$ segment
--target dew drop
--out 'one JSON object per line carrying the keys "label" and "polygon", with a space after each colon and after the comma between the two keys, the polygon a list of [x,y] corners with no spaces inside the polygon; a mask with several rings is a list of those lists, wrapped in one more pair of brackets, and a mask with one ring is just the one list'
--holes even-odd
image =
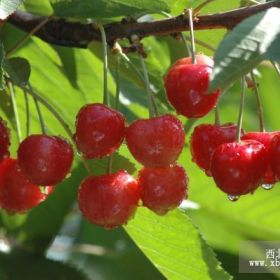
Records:
{"label": "dew drop", "polygon": [[271,190],[274,186],[274,184],[262,184],[261,187],[266,190]]}
{"label": "dew drop", "polygon": [[239,196],[235,195],[228,195],[228,199],[233,202],[237,201],[239,198]]}
{"label": "dew drop", "polygon": [[67,174],[65,177],[67,180],[70,176],[71,178],[72,173],[70,172],[68,173]]}

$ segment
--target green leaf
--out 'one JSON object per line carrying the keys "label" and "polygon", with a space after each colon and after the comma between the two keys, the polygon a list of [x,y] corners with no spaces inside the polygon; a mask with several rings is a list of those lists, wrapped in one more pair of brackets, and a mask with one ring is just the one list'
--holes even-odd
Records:
{"label": "green leaf", "polygon": [[13,82],[14,83],[21,86],[25,85],[28,83],[31,71],[31,68],[29,63],[26,59],[19,57],[14,57],[16,58],[12,58],[5,60],[4,61],[4,70],[6,71]]}
{"label": "green leaf", "polygon": [[3,64],[5,56],[5,54],[3,44],[1,44],[0,47],[0,90],[3,90],[4,88],[3,70]]}
{"label": "green leaf", "polygon": [[4,20],[10,15],[14,12],[15,12],[18,7],[23,1],[24,0],[0,0],[0,19],[3,20]]}
{"label": "green leaf", "polygon": [[269,10],[257,14],[243,21],[234,28],[225,38],[220,44],[217,50],[214,58],[215,64],[211,79],[210,91],[219,87],[224,88],[247,73],[265,59],[280,60],[279,52],[280,46],[280,9],[276,8],[270,8]]}
{"label": "green leaf", "polygon": [[7,254],[0,253],[0,279],[4,279],[21,280],[25,279],[32,280],[47,280],[52,279],[57,280],[61,279],[74,280],[88,280],[89,278],[82,272],[73,266],[68,264],[59,262],[41,257],[37,255],[33,255],[21,252],[15,252],[17,253]]}
{"label": "green leaf", "polygon": [[95,18],[93,19],[109,18],[121,16],[138,16],[143,15],[149,13],[155,13],[159,11],[168,11],[169,8],[166,2],[162,0],[153,1],[145,0],[95,0],[94,2],[91,0],[85,0],[81,1],[77,0],[52,0],[51,3],[53,7],[54,11],[57,16],[65,17],[84,18]]}
{"label": "green leaf", "polygon": [[143,208],[137,210],[136,219],[130,221],[126,228],[128,232],[147,256],[161,272],[165,275],[167,279],[190,279],[194,280],[203,279],[205,280],[210,279],[221,280],[231,279],[230,275],[223,270],[216,258],[214,253],[201,237],[197,229],[192,224],[187,215],[177,210],[171,212],[164,216],[158,216],[154,214],[149,210]]}

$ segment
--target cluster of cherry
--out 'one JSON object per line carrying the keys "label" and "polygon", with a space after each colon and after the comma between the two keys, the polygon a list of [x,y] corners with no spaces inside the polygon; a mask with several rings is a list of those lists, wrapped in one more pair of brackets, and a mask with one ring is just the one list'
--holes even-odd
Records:
{"label": "cluster of cherry", "polygon": [[71,145],[64,139],[60,137],[43,135],[32,135],[27,137],[20,145],[18,149],[18,159],[14,159],[10,157],[9,149],[10,143],[10,132],[5,123],[1,118],[0,123],[0,208],[4,209],[11,214],[24,212],[36,206],[47,198],[52,191],[55,185],[62,181],[70,170],[73,159],[73,150]]}
{"label": "cluster of cherry", "polygon": [[[240,195],[252,193],[260,186],[266,189],[270,189],[280,178],[280,132],[250,132],[245,134],[243,130],[240,131],[241,141],[237,141],[237,133],[238,127],[232,123],[222,125],[210,124],[202,124],[196,127],[192,133],[190,142],[192,159],[207,175],[212,177],[219,188],[227,194],[230,200],[234,201],[238,199]],[[209,79],[209,74],[212,72],[213,62],[210,58],[203,55],[196,55],[197,64],[192,64],[190,58],[184,58],[179,60],[172,66],[165,79],[165,84],[168,98],[170,102],[179,113],[189,118],[198,118],[207,114],[215,105],[220,94],[219,90],[212,93],[208,93]]]}
{"label": "cluster of cherry", "polygon": [[83,216],[93,223],[108,229],[124,224],[133,216],[141,198],[142,204],[161,216],[178,206],[186,196],[188,179],[184,169],[175,163],[184,146],[185,135],[181,122],[175,117],[169,114],[145,120],[137,120],[126,128],[124,118],[121,113],[102,104],[87,104],[79,111],[76,121],[76,131],[74,138],[79,150],[86,159],[99,158],[113,153],[125,139],[129,150],[137,161],[144,165],[136,181],[125,169],[112,174],[106,174],[98,176],[89,176],[84,179],[79,188],[78,203]]}

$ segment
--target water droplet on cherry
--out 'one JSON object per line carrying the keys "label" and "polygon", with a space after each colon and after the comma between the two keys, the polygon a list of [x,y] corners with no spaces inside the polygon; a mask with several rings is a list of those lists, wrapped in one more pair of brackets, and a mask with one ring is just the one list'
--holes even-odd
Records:
{"label": "water droplet on cherry", "polygon": [[261,187],[266,190],[271,190],[274,186],[274,184],[262,184]]}
{"label": "water droplet on cherry", "polygon": [[233,202],[237,201],[239,198],[239,196],[237,195],[228,195],[228,199]]}

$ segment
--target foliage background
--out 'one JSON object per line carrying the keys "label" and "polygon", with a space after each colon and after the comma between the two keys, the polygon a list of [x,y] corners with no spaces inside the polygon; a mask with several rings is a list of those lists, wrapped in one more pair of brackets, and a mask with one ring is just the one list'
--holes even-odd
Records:
{"label": "foliage background", "polygon": [[[46,279],[46,273],[53,273],[52,279],[86,279],[85,273],[91,279],[208,279],[230,279],[228,272],[236,279],[278,279],[280,275],[266,274],[238,274],[239,242],[243,240],[280,240],[279,198],[280,191],[278,184],[270,192],[259,188],[255,194],[243,197],[236,203],[229,202],[226,196],[216,188],[211,178],[207,177],[192,163],[189,148],[189,130],[185,147],[179,161],[186,169],[190,178],[189,193],[189,201],[180,208],[164,217],[159,217],[141,207],[133,220],[123,228],[111,231],[105,231],[90,224],[81,217],[76,204],[76,192],[80,182],[86,175],[78,154],[73,167],[72,176],[59,185],[49,199],[25,215],[10,216],[1,210],[0,229],[0,237],[7,238],[15,244],[20,245],[17,250],[9,254],[0,253],[0,279]],[[92,43],[87,50],[68,48],[49,45],[32,36],[13,56],[25,58],[31,66],[30,82],[35,90],[58,111],[73,130],[76,113],[84,103],[101,102],[103,87],[101,47],[99,43]],[[144,19],[163,18],[154,12],[165,10],[176,16],[186,7],[196,7],[203,1],[171,0],[152,1],[146,0],[139,1],[119,0],[115,1],[95,0],[96,10],[89,11],[87,6],[91,1],[43,1],[28,0],[20,7],[31,12],[47,15],[53,14],[84,20],[90,15],[101,22],[118,21],[122,16],[130,13],[135,16],[149,15]],[[172,111],[166,100],[163,87],[163,77],[171,64],[177,59],[185,55],[182,43],[171,37],[150,37],[143,40],[145,48],[148,53],[147,64],[152,85],[155,90],[157,102],[161,112]],[[130,122],[135,119],[148,117],[148,112],[143,80],[136,71],[123,61],[121,65],[121,110]],[[280,104],[279,93],[279,78],[273,68],[267,62],[258,67],[261,97],[264,106],[267,131],[280,129],[278,110]],[[220,102],[222,122],[236,122],[238,113],[240,82],[236,83],[225,91]],[[11,105],[6,92],[0,92],[0,115],[7,120],[12,129],[12,155],[16,156],[17,142]],[[246,110],[244,118],[244,129],[249,130],[258,130],[258,121],[254,96],[249,89],[246,95]],[[116,157],[114,168],[126,168],[136,176],[140,166],[136,163],[123,144]],[[1,39],[6,51],[12,48],[25,34],[7,23],[1,30]],[[195,31],[195,37],[215,49],[226,33],[222,30]],[[216,0],[201,11],[206,14],[229,10],[240,7],[240,1],[228,1]],[[57,120],[42,106],[49,133],[67,136]],[[22,127],[25,133],[25,103],[21,89],[16,88],[16,95]],[[115,57],[110,55],[109,90],[113,101],[115,93]],[[105,173],[107,159],[90,162],[95,174]],[[38,133],[40,129],[34,105],[31,101],[32,133]],[[136,54],[129,55],[131,62],[141,74],[140,64]],[[209,113],[206,117],[195,123],[213,123],[214,113]],[[213,51],[197,44],[197,50],[213,57]],[[256,248],[252,248],[247,257],[252,257]],[[27,268],[31,263],[33,270],[32,275]],[[84,272],[75,271],[72,265],[79,268]],[[70,264],[52,261],[48,259],[66,262]],[[120,44],[129,44],[125,40]],[[186,119],[180,118],[186,125]],[[5,251],[5,246],[0,247]],[[24,69],[19,75],[23,75]]]}

